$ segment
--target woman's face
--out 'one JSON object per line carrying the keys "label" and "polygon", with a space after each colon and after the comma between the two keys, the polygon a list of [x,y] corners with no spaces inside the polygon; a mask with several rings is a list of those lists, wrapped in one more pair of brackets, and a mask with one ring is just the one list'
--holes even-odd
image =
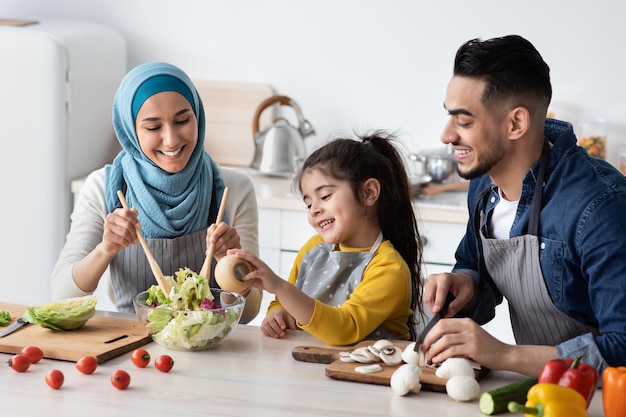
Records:
{"label": "woman's face", "polygon": [[171,173],[177,173],[185,168],[197,143],[198,137],[197,119],[188,100],[178,92],[166,91],[150,96],[143,104],[137,114],[135,127],[141,150],[152,162],[165,171]]}

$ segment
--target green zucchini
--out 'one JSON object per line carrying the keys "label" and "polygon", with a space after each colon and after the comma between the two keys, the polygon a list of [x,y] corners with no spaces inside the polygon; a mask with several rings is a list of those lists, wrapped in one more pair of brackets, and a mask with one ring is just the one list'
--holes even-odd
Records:
{"label": "green zucchini", "polygon": [[509,402],[514,401],[523,404],[527,401],[527,393],[532,386],[538,383],[538,378],[529,378],[506,385],[483,393],[480,398],[479,403],[479,408],[480,412],[486,415],[490,415],[508,411],[507,407]]}

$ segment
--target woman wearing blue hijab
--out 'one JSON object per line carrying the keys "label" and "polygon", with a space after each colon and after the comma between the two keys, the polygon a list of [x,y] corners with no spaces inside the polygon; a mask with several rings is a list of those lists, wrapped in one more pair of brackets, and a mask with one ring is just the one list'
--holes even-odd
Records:
{"label": "woman wearing blue hijab", "polygon": [[[133,312],[133,296],[156,283],[142,248],[138,243],[136,230],[139,226],[152,252],[165,275],[172,275],[183,266],[199,272],[205,259],[206,248],[210,241],[215,241],[215,258],[220,259],[230,248],[241,248],[258,253],[258,214],[253,185],[249,177],[235,170],[218,166],[204,149],[205,118],[202,102],[193,83],[181,69],[167,63],[153,62],[138,66],[129,72],[120,84],[113,103],[113,123],[115,132],[122,149],[111,164],[93,172],[86,179],[75,205],[70,231],[53,273],[51,289],[53,300],[92,294],[103,276],[110,275],[110,293],[118,311]],[[259,311],[261,292],[253,288],[247,295],[246,307],[241,322],[249,322]],[[222,223],[214,225],[225,186],[231,188]],[[122,190],[131,209],[122,209],[116,191]]]}

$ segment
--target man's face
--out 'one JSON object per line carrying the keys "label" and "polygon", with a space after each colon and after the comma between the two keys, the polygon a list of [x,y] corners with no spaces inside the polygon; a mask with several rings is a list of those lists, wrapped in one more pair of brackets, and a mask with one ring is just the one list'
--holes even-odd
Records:
{"label": "man's face", "polygon": [[483,80],[465,77],[454,76],[449,82],[443,107],[448,111],[449,117],[442,133],[441,139],[444,144],[452,144],[458,161],[458,173],[462,178],[471,179],[486,174],[492,174],[503,167],[499,167],[498,163],[503,160],[506,153],[506,142],[501,130],[501,116],[492,112],[482,103],[481,98],[485,84]]}

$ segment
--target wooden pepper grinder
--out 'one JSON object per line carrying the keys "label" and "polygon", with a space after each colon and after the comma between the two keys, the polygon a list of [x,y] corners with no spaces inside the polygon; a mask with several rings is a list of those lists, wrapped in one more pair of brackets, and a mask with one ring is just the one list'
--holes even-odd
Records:
{"label": "wooden pepper grinder", "polygon": [[247,290],[253,283],[241,281],[243,277],[254,270],[253,264],[235,255],[225,255],[216,265],[214,271],[214,276],[216,281],[221,288],[226,291],[239,293]]}

